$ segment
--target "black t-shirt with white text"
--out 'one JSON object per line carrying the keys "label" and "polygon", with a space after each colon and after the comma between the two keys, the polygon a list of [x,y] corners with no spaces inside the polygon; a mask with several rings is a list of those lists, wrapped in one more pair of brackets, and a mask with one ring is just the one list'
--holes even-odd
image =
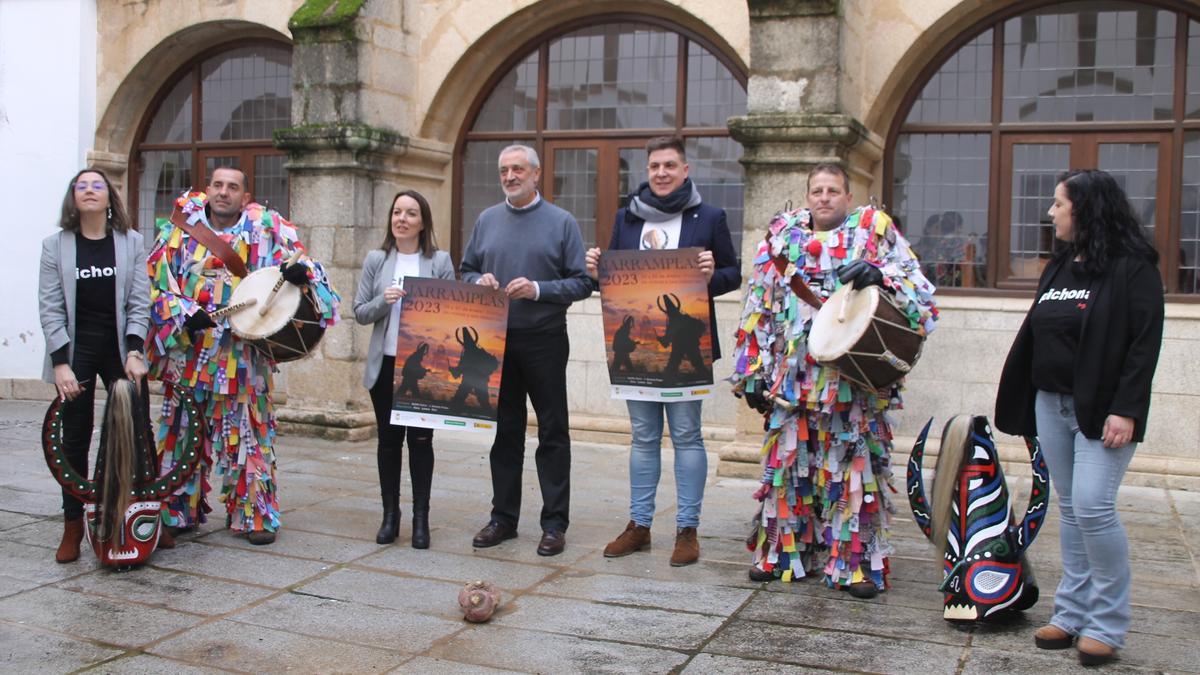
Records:
{"label": "black t-shirt with white text", "polygon": [[116,341],[116,271],[115,246],[113,234],[110,230],[103,239],[91,240],[76,232],[76,322],[75,339],[77,343],[86,343],[98,349],[118,348]]}
{"label": "black t-shirt with white text", "polygon": [[1081,263],[1068,261],[1057,272],[1048,289],[1039,296],[1030,316],[1033,340],[1032,381],[1036,389],[1054,393],[1073,394],[1075,357],[1078,350],[1085,312],[1091,295],[1091,279],[1084,274]]}

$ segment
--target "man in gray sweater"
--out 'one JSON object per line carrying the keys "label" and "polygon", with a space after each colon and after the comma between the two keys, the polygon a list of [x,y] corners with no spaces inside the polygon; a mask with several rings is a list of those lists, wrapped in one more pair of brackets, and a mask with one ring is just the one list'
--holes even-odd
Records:
{"label": "man in gray sweater", "polygon": [[570,213],[542,199],[537,190],[541,166],[535,149],[515,144],[504,149],[499,156],[499,174],[506,201],[488,208],[478,217],[460,264],[461,280],[505,289],[510,301],[502,377],[498,400],[497,432],[490,453],[493,488],[493,506],[489,523],[474,537],[473,547],[486,548],[516,537],[521,503],[521,482],[527,414],[526,394],[532,402],[538,422],[539,442],[535,456],[543,502],[540,521],[543,534],[537,548],[538,555],[553,556],[563,552],[569,519],[570,447],[566,378],[569,344],[566,328],[566,311],[572,302],[588,297],[593,289],[585,270],[583,245],[577,221]]}

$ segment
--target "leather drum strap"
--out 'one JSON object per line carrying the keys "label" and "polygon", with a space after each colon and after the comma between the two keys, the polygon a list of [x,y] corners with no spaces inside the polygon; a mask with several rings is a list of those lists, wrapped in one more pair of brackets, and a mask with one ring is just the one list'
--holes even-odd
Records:
{"label": "leather drum strap", "polygon": [[188,223],[180,208],[176,207],[172,214],[170,222],[179,228],[219,257],[229,271],[237,277],[242,278],[246,277],[249,273],[245,263],[229,244],[212,230],[206,226],[196,226]]}
{"label": "leather drum strap", "polygon": [[[812,291],[798,274],[794,274],[788,279],[789,286],[793,293],[802,300],[814,308],[819,310],[822,306],[822,302]],[[789,262],[786,256],[782,252],[772,260],[778,274],[783,275],[788,266]]]}

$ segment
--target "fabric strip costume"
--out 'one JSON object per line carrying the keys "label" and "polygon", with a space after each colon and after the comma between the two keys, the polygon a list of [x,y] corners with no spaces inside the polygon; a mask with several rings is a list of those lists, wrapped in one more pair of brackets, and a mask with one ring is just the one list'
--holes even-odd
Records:
{"label": "fabric strip costume", "polygon": [[[230,272],[219,256],[167,220],[160,220],[157,241],[147,261],[151,282],[151,332],[146,345],[151,377],[163,381],[166,391],[157,441],[163,473],[171,471],[181,458],[176,456],[177,438],[189,422],[189,411],[176,409],[176,388],[191,390],[199,414],[209,427],[201,452],[205,468],[215,465],[221,484],[220,501],[225,504],[228,526],[237,531],[277,530],[280,525],[273,446],[277,426],[270,392],[276,364],[254,343],[234,335],[224,318],[216,319],[217,326],[191,335],[183,326],[187,318],[201,308],[210,314],[228,305],[239,278]],[[294,227],[277,212],[255,203],[246,206],[237,224],[223,231],[210,227],[206,213],[207,196],[201,192],[181,195],[175,205],[193,226],[210,228],[228,242],[250,271],[287,262],[294,252],[305,252]],[[173,527],[188,528],[205,521],[209,483],[206,471],[200,471],[172,497],[164,520]],[[303,259],[322,326],[336,323],[340,299],[319,262]]]}
{"label": "fabric strip costume", "polygon": [[761,503],[747,541],[755,566],[788,581],[820,571],[829,586],[844,587],[869,580],[881,591],[887,588],[888,556],[894,551],[887,537],[893,507],[891,479],[892,424],[887,413],[901,407],[900,383],[885,390],[871,390],[844,380],[836,369],[818,364],[807,352],[808,335],[817,310],[791,288],[797,279],[823,299],[839,288],[836,271],[853,260],[864,259],[881,269],[884,287],[907,317],[912,328],[926,334],[933,330],[937,315],[932,296],[934,289],[924,276],[915,255],[886,213],[866,206],[850,214],[844,223],[828,232],[814,231],[807,208],[776,215],[757,251],[738,330],[732,381],[736,390],[761,394],[775,402],[766,419],[762,455],[762,480],[754,498]]}

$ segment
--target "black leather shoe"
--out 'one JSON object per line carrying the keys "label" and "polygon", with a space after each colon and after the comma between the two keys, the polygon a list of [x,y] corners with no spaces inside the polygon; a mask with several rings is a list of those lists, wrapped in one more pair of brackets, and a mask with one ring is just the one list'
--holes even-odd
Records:
{"label": "black leather shoe", "polygon": [[565,547],[565,533],[554,529],[549,529],[544,531],[540,541],[537,547],[537,554],[541,556],[554,556],[562,553]]}
{"label": "black leather shoe", "polygon": [[768,582],[772,581],[776,578],[774,572],[765,571],[759,568],[755,565],[752,565],[749,570],[748,575],[749,580],[753,582]]}
{"label": "black leather shoe", "polygon": [[855,582],[846,587],[847,592],[853,597],[860,599],[870,599],[874,598],[878,595],[879,591],[878,587],[873,582],[867,581]]}
{"label": "black leather shoe", "polygon": [[517,531],[515,527],[511,527],[495,520],[491,521],[475,535],[472,543],[474,548],[486,548],[495,546],[506,540],[517,538]]}
{"label": "black leather shoe", "polygon": [[429,506],[425,505],[414,505],[412,520],[412,531],[411,546],[415,549],[428,549],[430,545],[430,535],[428,521]]}
{"label": "black leather shoe", "polygon": [[256,530],[248,533],[248,540],[250,544],[258,546],[271,544],[275,542],[276,538],[276,533],[268,530]]}

